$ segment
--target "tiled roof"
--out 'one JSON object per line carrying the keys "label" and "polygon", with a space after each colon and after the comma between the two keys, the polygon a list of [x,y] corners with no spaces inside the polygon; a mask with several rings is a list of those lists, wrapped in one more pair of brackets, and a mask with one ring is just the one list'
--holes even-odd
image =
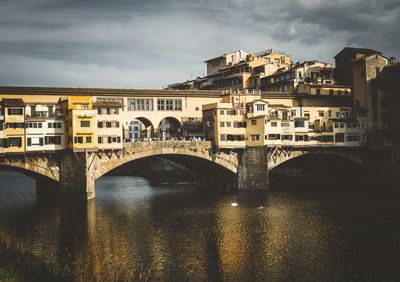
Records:
{"label": "tiled roof", "polygon": [[3,97],[2,102],[3,107],[25,107],[25,104],[23,100],[18,98],[4,98]]}
{"label": "tiled roof", "polygon": [[118,108],[123,107],[123,104],[120,103],[115,101],[97,101],[93,103],[93,108]]}

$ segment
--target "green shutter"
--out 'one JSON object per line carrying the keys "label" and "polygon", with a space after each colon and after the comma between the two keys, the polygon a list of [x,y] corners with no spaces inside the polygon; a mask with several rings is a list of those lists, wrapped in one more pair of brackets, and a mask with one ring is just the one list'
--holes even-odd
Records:
{"label": "green shutter", "polygon": [[31,138],[28,138],[27,141],[28,144],[26,145],[31,146]]}

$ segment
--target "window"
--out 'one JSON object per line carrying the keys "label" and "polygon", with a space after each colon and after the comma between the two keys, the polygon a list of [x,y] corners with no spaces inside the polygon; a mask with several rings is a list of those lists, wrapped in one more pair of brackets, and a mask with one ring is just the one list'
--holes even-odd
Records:
{"label": "window", "polygon": [[8,108],[8,115],[23,115],[23,109],[21,108]]}
{"label": "window", "polygon": [[158,99],[157,102],[157,109],[160,111],[165,111],[163,110],[170,111],[181,111],[182,109],[182,100],[180,99]]}
{"label": "window", "polygon": [[321,90],[320,89],[316,89],[316,95],[321,95]]}
{"label": "window", "polygon": [[297,120],[299,121],[295,121],[295,127],[297,128],[301,127],[305,127],[305,124],[303,120]]}
{"label": "window", "polygon": [[220,122],[220,127],[225,127],[225,122]]}
{"label": "window", "polygon": [[79,136],[78,137],[74,137],[74,143],[77,144],[83,144],[83,137]]}
{"label": "window", "polygon": [[281,140],[290,140],[290,142],[293,138],[293,136],[291,135],[281,135]]}
{"label": "window", "polygon": [[308,119],[309,121],[310,117],[310,113],[304,113],[304,117]]}
{"label": "window", "polygon": [[324,112],[320,111],[319,113],[319,117],[324,117]]}
{"label": "window", "polygon": [[[54,123],[50,123],[52,122],[48,123],[48,128],[61,128],[61,123],[58,122]],[[41,128],[41,124],[37,127]]]}
{"label": "window", "polygon": [[231,122],[226,122],[226,127],[231,127]]}
{"label": "window", "polygon": [[256,107],[257,111],[265,111],[265,104],[257,104]]}
{"label": "window", "polygon": [[21,147],[22,145],[22,138],[20,137],[13,137],[9,138],[9,146],[14,147]]}
{"label": "window", "polygon": [[98,123],[98,128],[103,128],[103,123],[104,122],[100,121]]}
{"label": "window", "polygon": [[[153,99],[144,99],[146,98],[136,99],[128,98],[128,111],[153,111]],[[118,111],[115,111],[115,114],[118,114]]]}
{"label": "window", "polygon": [[226,140],[225,135],[226,134],[220,134],[220,141],[225,141]]}
{"label": "window", "polygon": [[344,142],[345,138],[345,134],[343,133],[338,133],[336,134],[335,135],[335,142]]}
{"label": "window", "polygon": [[90,121],[81,120],[80,122],[80,126],[83,127],[90,127]]}
{"label": "window", "polygon": [[220,115],[224,115],[225,113],[225,111],[224,110],[220,110]]}
{"label": "window", "polygon": [[61,136],[45,136],[45,144],[48,145],[61,145]]}
{"label": "window", "polygon": [[361,136],[359,135],[346,135],[346,142],[360,142],[361,140]]}
{"label": "window", "polygon": [[277,127],[277,124],[279,123],[275,122],[271,122],[271,127]]}
{"label": "window", "polygon": [[53,117],[54,115],[54,106],[52,105],[48,105],[48,115],[49,117]]}
{"label": "window", "polygon": [[86,143],[91,143],[92,141],[92,137],[90,136],[86,136]]}
{"label": "window", "polygon": [[163,99],[158,99],[157,102],[157,110],[162,111],[166,110],[165,109],[165,100]]}
{"label": "window", "polygon": [[330,110],[328,110],[328,117],[332,117],[332,111]]}
{"label": "window", "polygon": [[329,95],[332,96],[334,95],[334,90],[332,89],[329,90]]}
{"label": "window", "polygon": [[183,100],[177,99],[175,100],[174,101],[174,111],[181,111],[182,109],[182,101]]}
{"label": "window", "polygon": [[251,121],[252,126],[253,125],[257,125],[257,121],[258,120],[254,119],[252,120]]}
{"label": "window", "polygon": [[280,134],[268,134],[268,139],[271,140],[280,140],[281,136],[280,138]]}
{"label": "window", "polygon": [[261,136],[257,135],[251,135],[252,141],[259,141],[260,138],[259,137]]}
{"label": "window", "polygon": [[166,110],[168,111],[172,111],[173,107],[173,100],[166,100]]}
{"label": "window", "polygon": [[27,138],[27,145],[30,146],[43,146],[43,139],[42,137],[38,138],[40,137],[30,137],[32,138]]}
{"label": "window", "polygon": [[25,126],[25,124],[23,123],[5,123],[5,128],[11,128],[15,129],[20,128],[24,128]]}

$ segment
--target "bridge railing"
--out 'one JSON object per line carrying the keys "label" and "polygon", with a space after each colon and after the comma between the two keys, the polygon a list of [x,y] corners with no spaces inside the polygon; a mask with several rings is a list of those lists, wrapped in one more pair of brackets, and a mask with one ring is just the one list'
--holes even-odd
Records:
{"label": "bridge railing", "polygon": [[124,146],[124,149],[141,151],[146,150],[165,148],[197,148],[201,147],[203,148],[207,148],[211,147],[211,142],[209,141],[195,141],[175,140],[171,140],[169,141],[152,141],[130,142],[125,142],[123,146]]}

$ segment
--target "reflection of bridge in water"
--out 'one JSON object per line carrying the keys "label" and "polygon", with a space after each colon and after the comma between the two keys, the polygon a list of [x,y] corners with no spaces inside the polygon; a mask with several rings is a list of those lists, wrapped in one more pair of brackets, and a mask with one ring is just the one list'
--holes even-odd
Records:
{"label": "reflection of bridge in water", "polygon": [[183,141],[155,141],[124,143],[123,150],[64,151],[55,153],[43,152],[38,152],[26,154],[4,154],[0,156],[0,165],[16,169],[36,179],[38,196],[58,193],[67,198],[91,199],[95,197],[95,181],[112,170],[130,162],[148,157],[159,156],[176,162],[198,173],[200,179],[207,186],[219,188],[244,190],[262,190],[268,189],[268,171],[292,159],[314,154],[338,156],[361,165],[367,166],[376,171],[386,165],[387,155],[379,151],[373,151],[364,147],[311,146],[307,147],[284,146],[266,147],[250,147],[239,149],[215,149],[209,141]]}

